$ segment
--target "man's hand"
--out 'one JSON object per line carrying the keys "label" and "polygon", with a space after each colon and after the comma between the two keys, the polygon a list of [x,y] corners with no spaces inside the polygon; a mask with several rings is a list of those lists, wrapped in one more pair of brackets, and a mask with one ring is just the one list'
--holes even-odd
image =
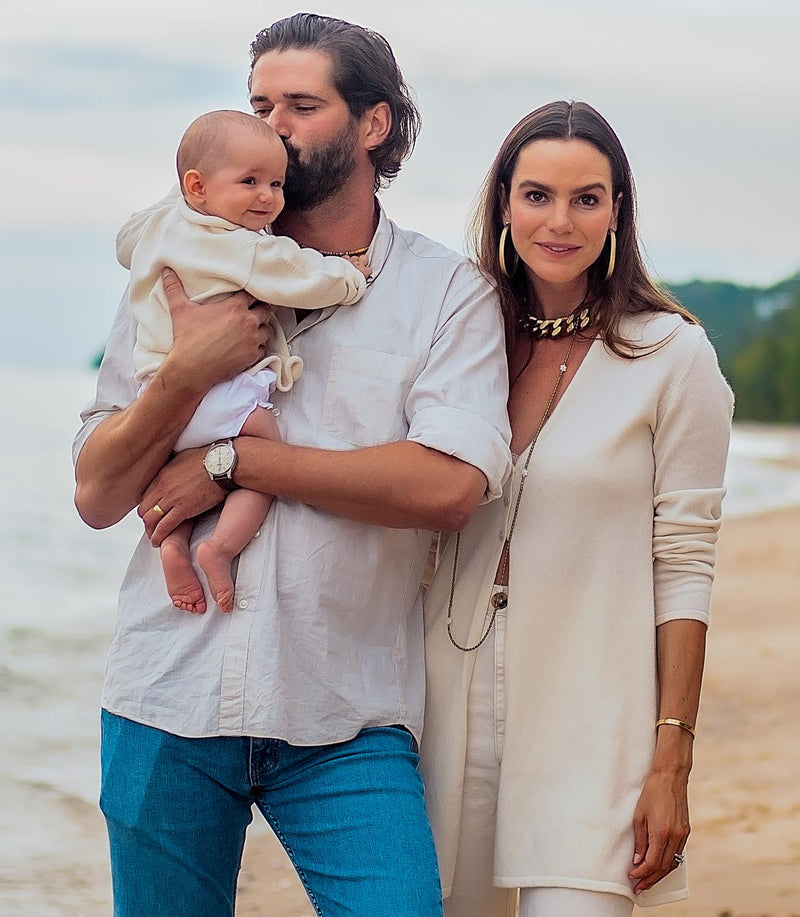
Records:
{"label": "man's hand", "polygon": [[270,332],[268,320],[270,311],[267,305],[253,301],[252,296],[244,291],[237,292],[213,304],[199,305],[188,299],[178,276],[171,269],[164,269],[162,280],[173,326],[173,346],[166,360],[181,367],[184,372],[190,373],[201,390],[206,391],[219,382],[227,380],[258,362],[265,354]]}
{"label": "man's hand", "polygon": [[212,508],[221,502],[225,495],[220,487],[210,479],[202,463],[207,447],[182,451],[166,464],[156,476],[144,492],[137,512],[144,522],[146,532],[155,548],[183,521],[196,516]]}

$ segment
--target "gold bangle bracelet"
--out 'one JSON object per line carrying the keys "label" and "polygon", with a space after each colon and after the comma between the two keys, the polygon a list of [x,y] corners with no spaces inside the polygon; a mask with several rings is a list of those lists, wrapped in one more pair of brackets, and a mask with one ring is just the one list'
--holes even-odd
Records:
{"label": "gold bangle bracelet", "polygon": [[672,718],[662,718],[657,720],[656,725],[656,729],[663,725],[669,725],[676,726],[690,733],[695,738],[695,728],[691,725],[678,719]]}

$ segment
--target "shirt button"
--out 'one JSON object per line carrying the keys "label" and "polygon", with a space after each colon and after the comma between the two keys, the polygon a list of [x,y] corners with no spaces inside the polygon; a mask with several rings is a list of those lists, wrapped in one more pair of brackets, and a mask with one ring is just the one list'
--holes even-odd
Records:
{"label": "shirt button", "polygon": [[503,531],[502,530],[499,534],[499,540],[500,542],[504,542],[505,540],[505,535]]}
{"label": "shirt button", "polygon": [[287,350],[290,354],[292,351],[292,346],[291,344],[287,344]]}
{"label": "shirt button", "polygon": [[259,537],[261,533],[261,530],[259,529],[253,534],[252,538],[254,539]]}
{"label": "shirt button", "polygon": [[239,608],[243,610],[247,609],[248,607],[248,601],[244,599],[243,599],[238,602],[238,604]]}
{"label": "shirt button", "polygon": [[507,497],[506,496],[503,500],[503,505],[507,507],[509,504],[509,498]]}

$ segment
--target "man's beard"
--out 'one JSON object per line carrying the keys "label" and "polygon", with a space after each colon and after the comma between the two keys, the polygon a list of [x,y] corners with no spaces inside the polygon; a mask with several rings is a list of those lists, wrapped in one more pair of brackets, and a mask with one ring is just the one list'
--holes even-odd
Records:
{"label": "man's beard", "polygon": [[334,139],[315,145],[303,153],[284,140],[288,156],[288,163],[284,191],[287,211],[310,211],[341,190],[356,168],[356,161],[353,151],[357,130],[354,120],[350,119],[345,127]]}

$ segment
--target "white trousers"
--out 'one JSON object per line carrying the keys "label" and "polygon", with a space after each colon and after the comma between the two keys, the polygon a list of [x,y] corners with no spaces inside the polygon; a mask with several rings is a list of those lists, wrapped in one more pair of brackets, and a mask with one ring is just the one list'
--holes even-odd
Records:
{"label": "white trousers", "polygon": [[507,889],[493,886],[494,841],[496,830],[497,797],[505,731],[505,679],[504,652],[506,613],[505,609],[497,611],[493,630],[478,651],[470,689],[466,764],[463,802],[457,859],[452,893],[444,902],[445,917],[586,917],[631,917],[634,903],[622,895],[568,888],[535,888]]}

